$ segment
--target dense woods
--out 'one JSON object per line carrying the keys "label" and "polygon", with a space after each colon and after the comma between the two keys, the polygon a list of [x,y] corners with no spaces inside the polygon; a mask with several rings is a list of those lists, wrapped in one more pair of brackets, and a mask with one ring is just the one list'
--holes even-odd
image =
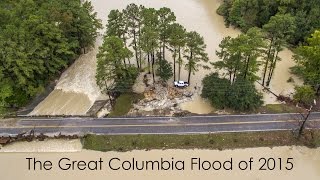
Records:
{"label": "dense woods", "polygon": [[48,82],[58,75],[62,70],[72,63],[75,58],[80,54],[87,51],[87,48],[92,47],[98,34],[97,29],[101,28],[100,20],[97,19],[90,2],[85,2],[81,4],[80,0],[52,0],[48,1],[40,0],[2,0],[0,3],[0,109],[11,107],[17,107],[26,103],[30,98],[43,91]]}
{"label": "dense woods", "polygon": [[[319,56],[320,34],[318,30],[320,27],[320,3],[315,0],[308,1],[304,0],[294,0],[290,1],[276,0],[269,1],[259,0],[224,0],[222,5],[218,8],[218,13],[224,16],[227,25],[232,25],[241,29],[244,33],[234,38],[229,37],[225,37],[220,44],[220,50],[215,52],[220,59],[220,61],[212,63],[215,68],[222,70],[219,76],[212,74],[206,77],[203,81],[204,87],[202,96],[211,100],[212,104],[217,107],[230,108],[237,110],[248,110],[256,108],[261,104],[261,99],[255,90],[253,85],[257,80],[263,86],[268,87],[272,80],[277,64],[282,59],[277,55],[285,48],[291,45],[297,48],[293,51],[296,53],[295,58],[297,66],[292,68],[292,72],[303,78],[305,85],[300,87],[295,88],[296,92],[293,97],[296,102],[304,105],[313,104],[315,98],[315,94],[320,92],[320,61]],[[260,68],[262,71],[262,75],[257,73]],[[230,101],[229,97],[234,97]]]}
{"label": "dense woods", "polygon": [[219,8],[217,12],[225,17],[225,21],[227,25],[232,25],[240,28],[245,32],[252,27],[259,27],[261,28],[270,21],[271,18],[276,15],[285,15],[289,17],[293,18],[293,24],[296,28],[294,30],[293,34],[288,38],[288,42],[295,45],[305,41],[315,30],[320,28],[320,4],[318,0],[252,0],[224,0],[222,5]]}
{"label": "dense woods", "polygon": [[[98,60],[96,79],[98,84],[104,93],[112,95],[116,92],[126,92],[131,90],[135,80],[139,73],[145,71],[151,75],[155,84],[157,76],[165,82],[173,76],[175,80],[181,80],[181,71],[184,69],[188,71],[187,83],[191,83],[191,76],[201,68],[208,68],[204,62],[208,62],[208,56],[205,51],[206,47],[203,37],[198,33],[193,31],[189,32],[181,25],[177,23],[175,14],[168,8],[164,7],[159,9],[149,8],[143,6],[134,4],[129,4],[124,10],[112,10],[109,14],[103,44],[97,56]],[[168,61],[168,57],[173,59],[173,62]]]}

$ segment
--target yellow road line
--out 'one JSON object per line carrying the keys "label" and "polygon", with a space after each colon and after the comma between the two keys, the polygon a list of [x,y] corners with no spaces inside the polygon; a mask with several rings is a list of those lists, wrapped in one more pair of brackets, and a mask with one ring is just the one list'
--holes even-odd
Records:
{"label": "yellow road line", "polygon": [[[175,123],[176,124],[150,124],[130,125],[100,125],[80,126],[71,126],[73,125],[65,126],[42,126],[44,125],[39,126],[35,125],[36,126],[29,126],[9,127],[0,127],[0,128],[5,129],[9,129],[13,128],[15,129],[34,128],[103,128],[122,127],[164,127],[191,126],[196,126],[223,125],[233,125],[252,124],[259,124],[278,123],[290,123],[297,122],[297,120],[284,120],[280,121],[267,121],[241,122],[235,122],[215,123],[207,123],[187,124],[182,124],[184,123],[179,124]],[[320,122],[320,120],[314,120],[311,122]]]}

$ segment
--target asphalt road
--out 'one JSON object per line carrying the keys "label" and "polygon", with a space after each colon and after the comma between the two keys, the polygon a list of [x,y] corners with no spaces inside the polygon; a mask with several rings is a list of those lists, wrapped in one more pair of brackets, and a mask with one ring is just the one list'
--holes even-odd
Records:
{"label": "asphalt road", "polygon": [[[299,114],[259,114],[255,115],[231,115],[209,116],[170,117],[146,117],[124,118],[21,118],[7,124],[5,123],[1,123],[0,128],[0,136],[14,136],[23,133],[27,133],[33,130],[37,134],[42,133],[48,135],[64,134],[65,135],[83,135],[88,133],[99,134],[119,135],[128,134],[201,134],[208,133],[231,132],[244,132],[265,131],[288,130],[296,129],[302,121],[302,116]],[[312,113],[305,128],[315,128],[320,129],[320,113]]]}

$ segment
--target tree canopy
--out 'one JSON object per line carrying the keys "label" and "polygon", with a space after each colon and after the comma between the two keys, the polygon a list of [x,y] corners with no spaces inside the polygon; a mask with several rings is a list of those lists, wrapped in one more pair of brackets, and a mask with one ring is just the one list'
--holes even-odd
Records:
{"label": "tree canopy", "polygon": [[72,0],[68,1],[58,0],[47,1],[37,0],[30,0],[26,1],[22,0],[13,1],[5,0],[0,2],[0,82],[1,86],[0,93],[0,105],[2,108],[9,107],[15,107],[23,105],[32,97],[43,90],[48,81],[57,75],[65,68],[72,63],[77,56],[87,48],[92,47],[98,34],[97,30],[101,27],[100,20],[98,20],[90,2],[81,3],[80,0]]}
{"label": "tree canopy", "polygon": [[270,21],[271,18],[277,14],[287,14],[293,17],[294,24],[297,28],[292,35],[287,41],[295,45],[305,41],[314,30],[320,28],[320,4],[318,0],[253,0],[224,0],[222,5],[219,7],[218,12],[219,14],[224,16],[226,24],[230,24],[234,26],[239,27],[243,30],[246,31],[252,27],[259,27],[261,28]]}
{"label": "tree canopy", "polygon": [[295,58],[298,64],[298,68],[299,70],[298,74],[301,75],[307,85],[310,85],[316,89],[317,93],[319,93],[320,91],[320,31],[316,30],[312,35],[307,41],[309,43],[306,45],[301,45],[301,46],[297,48],[297,54]]}
{"label": "tree canopy", "polygon": [[[205,51],[206,45],[202,36],[195,31],[189,32],[181,25],[177,23],[175,14],[169,8],[165,7],[158,9],[141,6],[134,4],[129,4],[124,10],[113,10],[109,13],[103,47],[100,50],[98,56],[99,61],[98,66],[97,81],[103,91],[107,85],[104,80],[120,83],[124,78],[115,75],[109,70],[112,66],[108,67],[102,62],[106,62],[106,58],[102,56],[120,53],[120,49],[116,52],[107,48],[107,42],[116,37],[123,40],[122,49],[132,50],[133,56],[137,60],[132,64],[129,56],[122,58],[120,72],[124,72],[135,65],[139,72],[147,71],[153,78],[154,84],[158,75],[162,81],[167,81],[173,76],[174,80],[179,79],[183,65],[189,73],[188,80],[190,84],[192,74],[196,72],[201,68],[207,68],[204,63],[208,62],[208,57]],[[173,59],[173,64],[166,59],[166,51],[171,52]],[[126,83],[127,89],[131,89],[132,83]]]}
{"label": "tree canopy", "polygon": [[203,79],[203,83],[204,87],[203,87],[201,96],[208,99],[214,107],[221,108],[229,108],[238,111],[248,111],[256,109],[260,107],[263,103],[262,98],[262,94],[258,93],[253,83],[247,80],[238,79],[232,84],[230,84],[229,80],[224,78],[220,78],[216,72],[207,76]]}

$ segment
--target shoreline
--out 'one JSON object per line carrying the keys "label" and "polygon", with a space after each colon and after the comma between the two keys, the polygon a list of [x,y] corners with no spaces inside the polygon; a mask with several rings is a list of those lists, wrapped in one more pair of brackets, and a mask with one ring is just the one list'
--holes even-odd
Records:
{"label": "shoreline", "polygon": [[[89,134],[82,137],[78,136],[66,136],[62,135],[53,137],[43,136],[28,136],[20,137],[16,139],[12,139],[0,149],[4,149],[17,146],[19,149],[19,144],[25,144],[26,148],[29,145],[43,149],[47,143],[54,142],[60,142],[66,144],[70,142],[81,144],[81,150],[91,150],[103,152],[130,152],[136,150],[142,150],[146,151],[153,150],[164,150],[173,149],[188,150],[192,149],[205,150],[228,150],[252,148],[269,147],[269,148],[289,146],[300,146],[312,149],[320,148],[320,130],[306,130],[302,137],[298,140],[291,131],[252,132],[250,133],[246,132],[238,133],[226,133],[183,135],[95,135]],[[57,150],[63,146],[61,144],[59,147],[53,148]],[[0,142],[3,142],[4,138],[0,138]],[[19,152],[24,150],[16,150],[13,152]]]}

